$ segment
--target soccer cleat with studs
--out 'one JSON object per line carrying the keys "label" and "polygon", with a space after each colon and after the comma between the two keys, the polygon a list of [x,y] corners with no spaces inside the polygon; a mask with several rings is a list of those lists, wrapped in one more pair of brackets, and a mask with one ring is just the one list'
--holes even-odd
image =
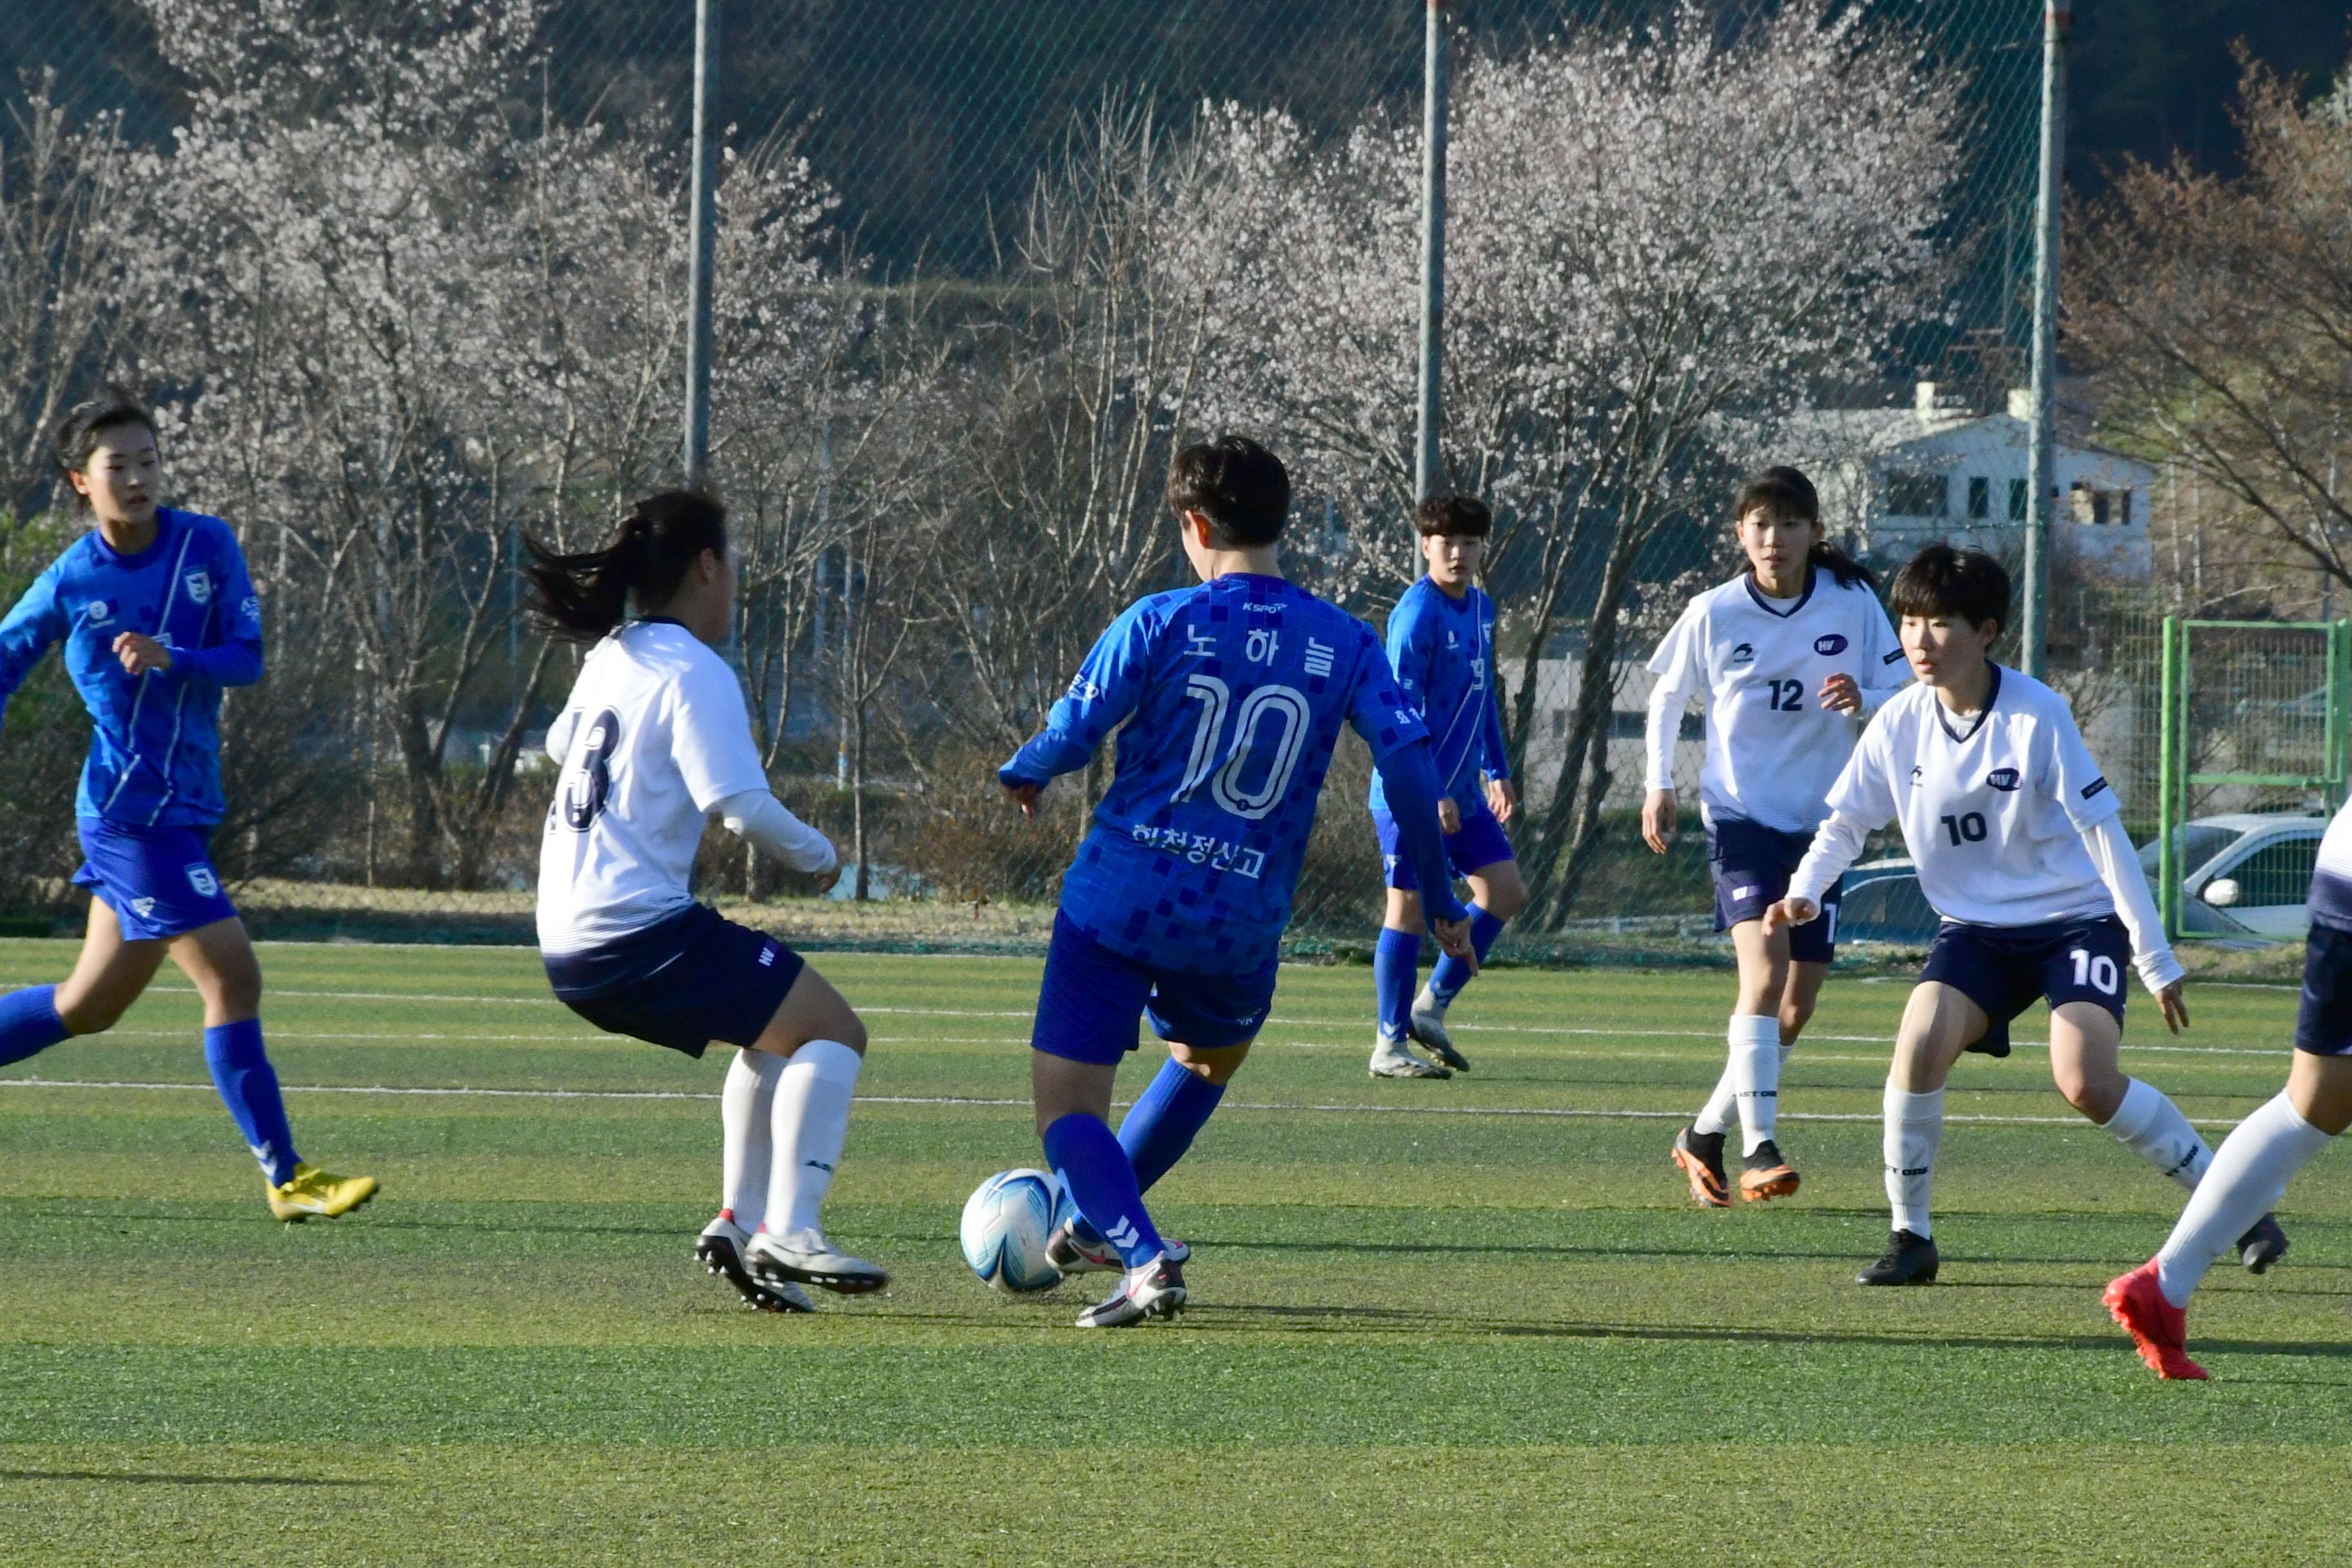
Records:
{"label": "soccer cleat with studs", "polygon": [[1933,1240],[1902,1228],[1893,1231],[1886,1250],[1875,1263],[1857,1273],[1856,1283],[1865,1286],[1908,1286],[1932,1284],[1937,1279],[1940,1259]]}
{"label": "soccer cleat with studs", "polygon": [[1408,1038],[1422,1045],[1435,1061],[1453,1071],[1465,1073],[1470,1070],[1470,1064],[1451,1039],[1444,1022],[1444,1006],[1438,1002],[1431,987],[1424,984],[1416,995],[1409,1014]]}
{"label": "soccer cleat with studs", "polygon": [[1082,1328],[1118,1328],[1136,1325],[1155,1318],[1171,1318],[1184,1308],[1187,1293],[1182,1277],[1181,1259],[1166,1251],[1148,1263],[1127,1272],[1117,1291],[1080,1314],[1076,1323]]}
{"label": "soccer cleat with studs", "polygon": [[1673,1163],[1687,1175],[1692,1201],[1703,1207],[1730,1207],[1727,1181],[1723,1162],[1725,1133],[1699,1134],[1693,1126],[1686,1126],[1675,1134],[1672,1150]]}
{"label": "soccer cleat with studs", "polygon": [[698,1238],[693,1254],[710,1274],[726,1279],[748,1306],[760,1310],[782,1313],[813,1312],[814,1305],[801,1286],[786,1280],[769,1286],[753,1279],[744,1267],[742,1253],[750,1236],[724,1215],[713,1219]]}
{"label": "soccer cleat with studs", "polygon": [[2266,1214],[2235,1243],[2242,1265],[2249,1272],[2259,1276],[2285,1255],[2290,1246],[2288,1239],[2273,1214]]}
{"label": "soccer cleat with studs", "polygon": [[1801,1176],[1780,1152],[1771,1139],[1761,1142],[1756,1151],[1746,1157],[1740,1181],[1740,1196],[1743,1202],[1755,1203],[1793,1195],[1801,1184]]}
{"label": "soccer cleat with studs", "polygon": [[1413,1055],[1402,1040],[1393,1040],[1384,1036],[1377,1036],[1369,1068],[1370,1077],[1385,1079],[1448,1079],[1453,1075],[1450,1068],[1423,1059]]}
{"label": "soccer cleat with studs", "polygon": [[2208,1375],[2205,1370],[2186,1353],[2186,1310],[2172,1306],[2164,1297],[2158,1282],[2157,1262],[2153,1259],[2109,1283],[2101,1298],[2115,1321],[2127,1331],[2139,1357],[2163,1380],[2204,1380]]}
{"label": "soccer cleat with studs", "polygon": [[289,1223],[299,1223],[311,1217],[335,1217],[366,1203],[379,1191],[376,1178],[366,1176],[342,1177],[298,1163],[291,1178],[280,1184],[265,1184],[269,1208],[276,1218]]}
{"label": "soccer cleat with studs", "polygon": [[790,1284],[813,1285],[844,1295],[861,1294],[881,1289],[888,1281],[887,1272],[877,1265],[840,1251],[819,1229],[806,1229],[776,1234],[763,1229],[753,1236],[742,1256],[745,1269],[756,1283],[776,1290]]}

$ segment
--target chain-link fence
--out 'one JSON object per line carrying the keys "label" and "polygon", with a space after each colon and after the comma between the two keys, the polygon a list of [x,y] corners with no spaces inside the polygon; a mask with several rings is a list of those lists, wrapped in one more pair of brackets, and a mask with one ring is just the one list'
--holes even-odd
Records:
{"label": "chain-link fence", "polygon": [[[1214,428],[1244,427],[1284,453],[1297,480],[1291,569],[1376,622],[1409,578],[1423,5],[1412,0],[995,6],[722,3],[712,474],[736,521],[744,592],[732,647],[778,791],[859,866],[830,905],[714,834],[702,889],[803,938],[974,945],[1036,942],[1100,776],[1066,781],[1034,825],[1003,807],[992,770],[1029,731],[1118,607],[1180,577],[1158,483],[1173,447]],[[268,606],[272,674],[229,700],[221,860],[265,931],[521,937],[551,773],[536,748],[575,665],[519,613],[521,542],[581,545],[678,469],[692,1],[24,0],[0,40],[0,500],[11,589],[71,533],[41,445],[48,420],[105,374],[158,400],[175,496],[236,526]],[[1517,837],[1534,895],[1524,942],[1628,916],[1703,920],[1706,888],[1696,834],[1660,862],[1634,837],[1643,658],[1698,570],[1721,562],[1727,482],[1742,468],[1799,453],[1822,479],[1843,540],[1883,563],[1926,528],[2000,534],[2022,454],[1996,451],[2027,338],[2041,10],[2032,1],[1466,0],[1456,9],[1445,460],[1454,483],[1492,500],[1507,729],[1528,799]],[[12,702],[0,762],[6,904],[35,922],[67,912],[71,770],[83,721],[51,666]],[[1352,741],[1332,776],[1298,901],[1301,945],[1365,941],[1379,914],[1379,872]],[[2104,755],[2142,743],[2123,647],[2129,549],[2059,644]]]}

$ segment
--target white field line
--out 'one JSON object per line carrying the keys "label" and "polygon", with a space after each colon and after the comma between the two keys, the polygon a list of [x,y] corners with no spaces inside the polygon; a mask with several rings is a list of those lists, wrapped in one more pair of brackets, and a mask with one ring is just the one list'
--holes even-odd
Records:
{"label": "white field line", "polygon": [[[1567,1107],[1466,1107],[1463,1106],[1232,1101],[1229,1108],[1250,1111],[1516,1118],[1669,1121],[1687,1121],[1687,1110],[1591,1109]],[[394,1097],[644,1101],[717,1101],[719,1095],[704,1091],[528,1089],[452,1087],[284,1085],[281,1092]],[[211,1083],[0,1079],[0,1088],[30,1088],[49,1089],[214,1091]],[[1028,1099],[947,1096],[859,1095],[855,1100],[861,1104],[991,1108],[1028,1108]],[[1944,1118],[1948,1124],[2089,1126],[2081,1117],[1952,1113]],[[1880,1123],[1879,1113],[1781,1112],[1780,1121]],[[2234,1119],[2190,1118],[2199,1126],[2234,1127]]]}

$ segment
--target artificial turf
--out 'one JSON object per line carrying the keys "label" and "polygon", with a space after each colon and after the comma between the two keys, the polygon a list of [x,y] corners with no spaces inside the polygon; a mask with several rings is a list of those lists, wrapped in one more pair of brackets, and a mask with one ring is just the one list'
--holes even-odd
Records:
{"label": "artificial turf", "polygon": [[[2097,1289],[2160,1242],[2180,1194],[2057,1100],[2038,1049],[1957,1069],[1937,1181],[1940,1285],[1891,1293],[1850,1283],[1885,1241],[1876,1106],[1902,984],[1837,978],[1784,1080],[1782,1145],[1806,1174],[1796,1200],[1722,1213],[1694,1210],[1664,1150],[1720,1067],[1723,973],[1496,971],[1456,1011],[1475,1073],[1443,1084],[1368,1080],[1365,970],[1290,968],[1264,1042],[1192,1156],[1153,1196],[1163,1227],[1194,1244],[1193,1307],[1177,1324],[1091,1336],[1069,1327],[1085,1292],[1007,1300],[971,1278],[953,1240],[961,1200],[988,1173],[1036,1159],[1024,1096],[1034,960],[823,955],[876,1037],[828,1225],[896,1274],[889,1291],[793,1319],[750,1313],[687,1256],[716,1198],[718,1055],[701,1062],[594,1034],[549,1000],[527,949],[267,947],[269,1037],[306,1158],[383,1178],[383,1196],[343,1221],[278,1226],[203,1071],[193,994],[161,988],[114,1031],[0,1071],[0,1563],[1460,1563],[2318,1562],[2345,1555],[2303,1460],[2352,1390],[2352,1163],[2318,1161],[2282,1209],[2295,1250],[2263,1280],[2218,1268],[2194,1308],[2191,1340],[2213,1383],[2158,1384],[2103,1315]],[[2183,1041],[2136,1011],[2126,1061],[2218,1132],[2282,1081],[2293,989],[2205,986]],[[0,942],[0,986],[57,976],[68,945]]]}

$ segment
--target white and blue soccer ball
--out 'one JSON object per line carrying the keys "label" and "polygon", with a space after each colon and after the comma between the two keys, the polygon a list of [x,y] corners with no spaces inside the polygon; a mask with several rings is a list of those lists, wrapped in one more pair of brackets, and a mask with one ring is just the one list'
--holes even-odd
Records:
{"label": "white and blue soccer ball", "polygon": [[1046,1257],[1046,1246],[1064,1202],[1059,1182],[1048,1173],[1024,1168],[1000,1173],[986,1179],[965,1203],[961,1224],[961,1238],[966,1261],[982,1281],[1006,1293],[1024,1293],[1049,1289],[1059,1283],[1062,1276]]}

